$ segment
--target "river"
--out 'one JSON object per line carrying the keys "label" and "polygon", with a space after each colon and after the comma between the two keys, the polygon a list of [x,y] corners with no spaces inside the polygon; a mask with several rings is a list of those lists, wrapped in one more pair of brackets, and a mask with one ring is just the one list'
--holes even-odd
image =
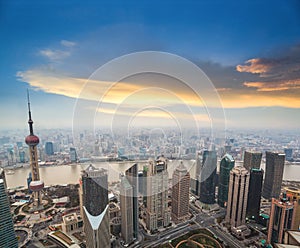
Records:
{"label": "river", "polygon": [[[86,163],[87,164],[81,164],[65,165],[45,167],[40,167],[40,175],[45,184],[45,185],[66,184],[73,184],[78,183],[82,169],[86,168],[90,164]],[[119,180],[119,174],[123,172],[133,164],[133,162],[97,162],[93,164],[97,167],[102,167],[108,170],[108,179],[110,182]],[[30,167],[25,167],[23,168],[15,169],[13,174],[6,174],[6,178],[7,182],[9,188],[14,188],[20,186],[26,186],[27,182],[26,180],[30,171]],[[300,165],[285,165],[283,177],[284,180],[300,181]],[[195,172],[195,161],[191,160],[191,161],[184,160],[184,163],[190,172],[192,178],[194,178]],[[174,170],[178,165],[180,161],[176,160],[173,161],[169,161],[168,166],[169,176],[171,177]],[[140,171],[147,161],[143,161],[138,163]],[[262,167],[264,170],[265,165],[262,163]],[[240,164],[238,161],[236,164]]]}

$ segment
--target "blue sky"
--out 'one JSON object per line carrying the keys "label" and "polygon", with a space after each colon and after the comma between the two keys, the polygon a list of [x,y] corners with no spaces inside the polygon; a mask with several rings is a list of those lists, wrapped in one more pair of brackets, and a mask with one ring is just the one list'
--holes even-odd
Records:
{"label": "blue sky", "polygon": [[74,83],[77,79],[85,80],[100,66],[113,59],[129,53],[148,50],[172,53],[183,57],[198,65],[209,77],[219,92],[225,111],[229,127],[285,128],[297,128],[300,120],[300,4],[296,1],[126,1],[4,1],[0,3],[1,56],[0,65],[1,100],[0,113],[2,118],[0,129],[15,128],[26,128],[27,115],[26,110],[26,87],[31,89],[33,117],[37,125],[44,128],[61,127],[71,127],[74,107],[79,85]]}

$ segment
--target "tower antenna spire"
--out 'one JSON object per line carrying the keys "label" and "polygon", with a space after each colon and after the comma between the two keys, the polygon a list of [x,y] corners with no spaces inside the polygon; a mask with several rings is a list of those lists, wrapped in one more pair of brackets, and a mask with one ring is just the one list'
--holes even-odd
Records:
{"label": "tower antenna spire", "polygon": [[27,88],[27,94],[28,108],[28,112],[29,118],[28,123],[29,125],[30,135],[33,135],[33,123],[31,115],[30,102],[29,91]]}

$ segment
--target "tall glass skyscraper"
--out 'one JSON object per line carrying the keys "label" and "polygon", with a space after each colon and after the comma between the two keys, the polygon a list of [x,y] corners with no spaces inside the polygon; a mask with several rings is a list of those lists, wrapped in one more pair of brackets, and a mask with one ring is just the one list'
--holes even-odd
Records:
{"label": "tall glass skyscraper", "polygon": [[251,168],[250,172],[250,176],[249,189],[247,206],[246,217],[250,219],[254,219],[258,222],[260,208],[261,198],[262,186],[264,170],[256,168]]}
{"label": "tall glass skyscraper", "polygon": [[108,202],[108,178],[107,171],[102,168],[97,168],[90,164],[82,173],[81,184],[81,201],[84,224],[84,230],[86,235],[87,247],[94,248],[105,248],[110,247],[110,238]]}
{"label": "tall glass skyscraper", "polygon": [[217,158],[216,151],[211,151],[205,150],[203,153],[203,158],[201,171],[200,176],[200,181],[201,179],[200,186],[200,199],[199,197],[200,202],[207,204],[214,204],[215,202],[215,189],[216,185],[215,184],[216,174],[216,170]]}
{"label": "tall glass skyscraper", "polygon": [[224,207],[226,207],[228,199],[228,189],[230,173],[231,169],[233,168],[235,164],[235,160],[234,159],[231,155],[227,154],[225,154],[220,163],[219,185],[218,190],[218,202],[219,206]]}
{"label": "tall glass skyscraper", "polygon": [[273,152],[266,152],[266,158],[265,177],[262,195],[265,199],[278,198],[279,196],[281,191],[281,187],[283,176],[284,167],[285,159],[285,154],[281,154]]}
{"label": "tall glass skyscraper", "polygon": [[5,184],[3,179],[0,179],[0,247],[7,248],[17,248],[18,244],[16,236],[14,230],[12,218],[10,211],[10,209],[8,197],[6,191]]}

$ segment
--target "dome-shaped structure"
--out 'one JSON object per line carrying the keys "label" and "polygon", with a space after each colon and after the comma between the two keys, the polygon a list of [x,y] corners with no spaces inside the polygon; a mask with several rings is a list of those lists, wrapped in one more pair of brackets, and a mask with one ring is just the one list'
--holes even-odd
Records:
{"label": "dome-shaped structure", "polygon": [[44,182],[42,181],[31,181],[30,184],[29,188],[30,186],[30,188],[33,192],[40,191],[44,188]]}
{"label": "dome-shaped structure", "polygon": [[35,135],[28,135],[25,139],[26,144],[30,146],[35,146],[39,144],[39,138]]}

